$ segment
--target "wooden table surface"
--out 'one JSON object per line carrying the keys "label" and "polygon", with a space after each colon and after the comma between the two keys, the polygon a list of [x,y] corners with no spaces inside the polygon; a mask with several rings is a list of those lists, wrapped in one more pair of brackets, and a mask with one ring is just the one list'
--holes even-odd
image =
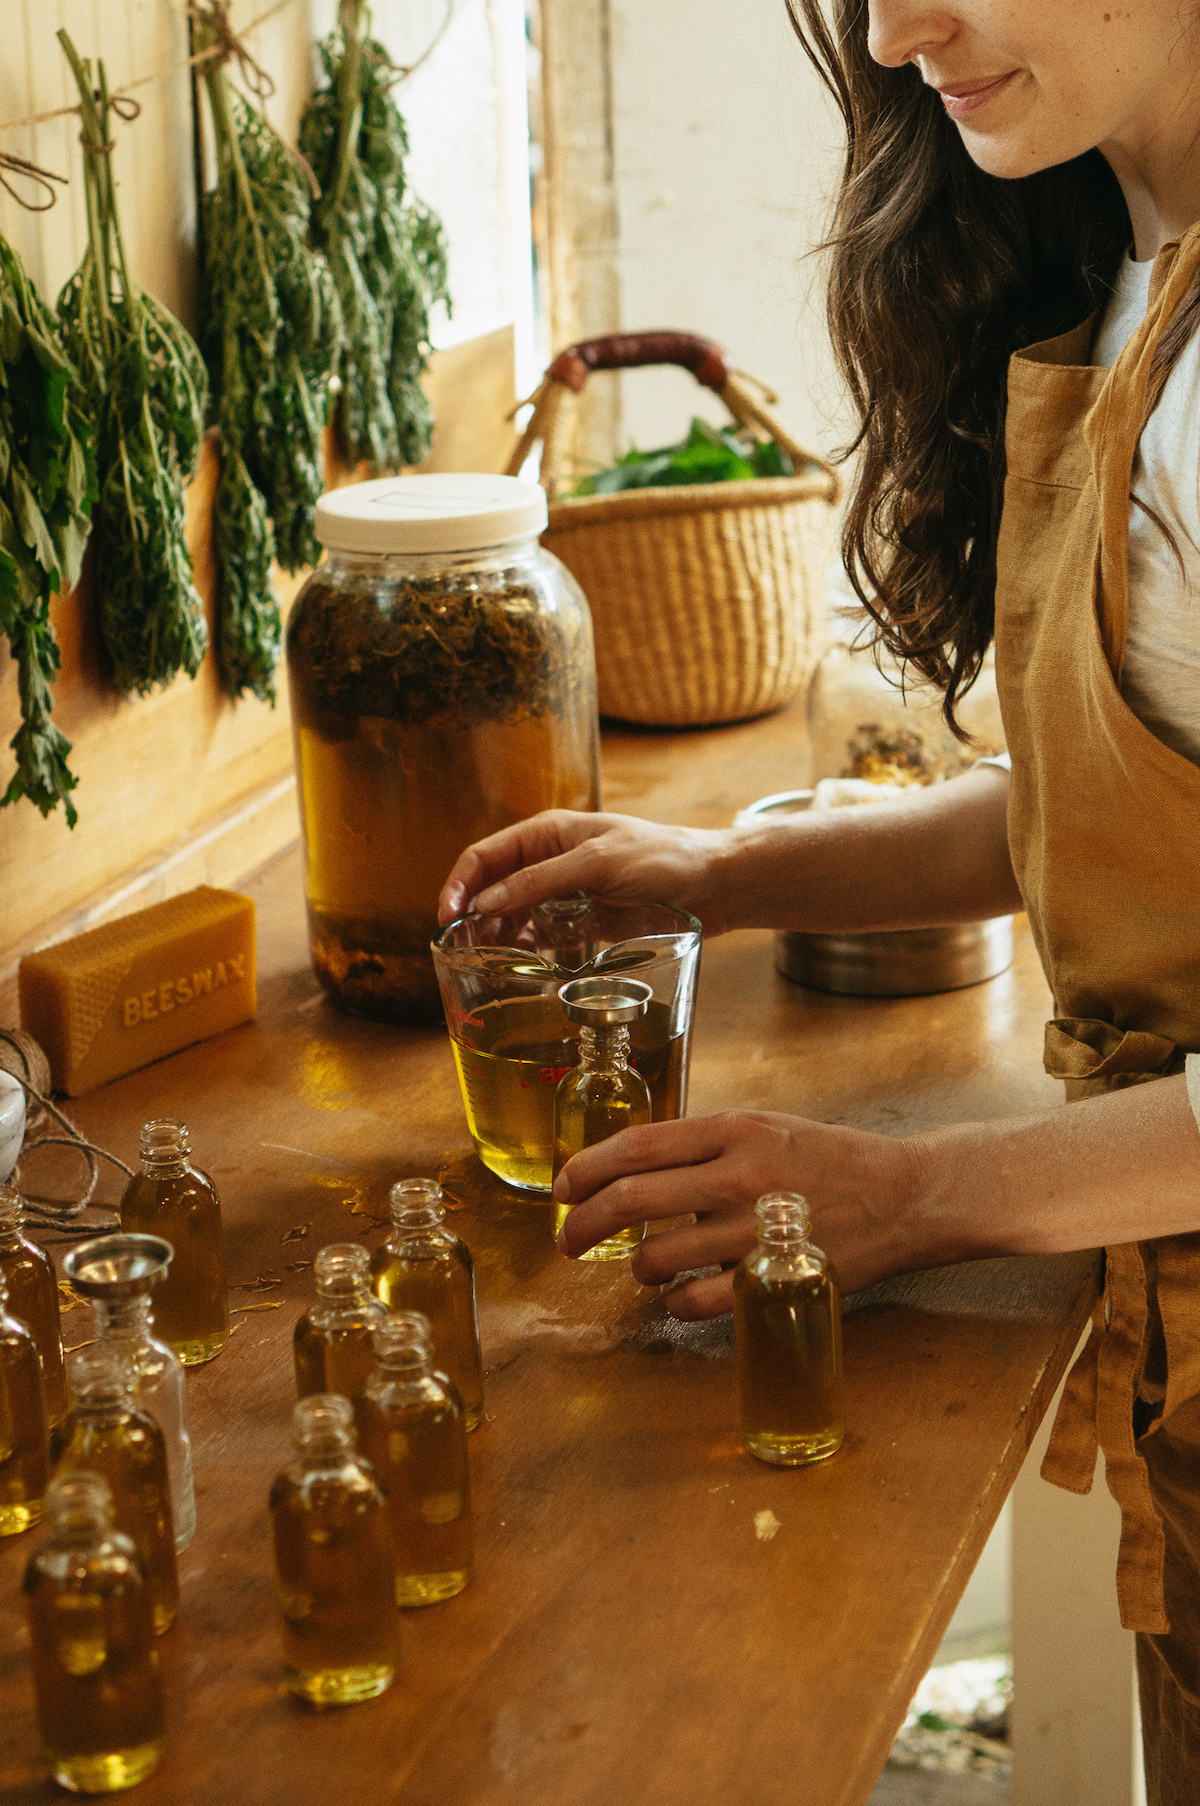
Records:
{"label": "wooden table surface", "polygon": [[[285,854],[246,886],[260,908],[260,1018],[75,1102],[80,1125],[133,1164],[140,1122],[155,1114],[182,1116],[223,1197],[237,1330],[220,1359],[188,1376],[200,1528],[182,1563],[181,1619],[161,1642],[171,1735],[163,1766],[136,1794],[148,1806],[319,1806],[353,1797],[423,1806],[800,1806],[862,1806],[1093,1304],[1096,1261],[1089,1255],[982,1263],[894,1281],[851,1303],[845,1327],[850,1432],[841,1454],[813,1470],[776,1471],[745,1455],[739,1441],[729,1321],[679,1326],[624,1268],[571,1265],[554,1253],[546,1208],[501,1185],[472,1156],[445,1034],[355,1022],[325,1003],[307,962],[298,856]],[[327,1240],[381,1240],[389,1185],[400,1175],[441,1173],[455,1207],[450,1221],[476,1253],[488,1388],[484,1423],[470,1441],[478,1545],[477,1578],[457,1601],[405,1615],[403,1675],[381,1700],[318,1714],[280,1685],[265,1504],[269,1483],[289,1452],[292,1324],[309,1299],[311,1254]],[[704,952],[692,1070],[692,1113],[735,1105],[786,1109],[891,1133],[1056,1103],[1039,1061],[1047,993],[1025,928],[1013,970],[981,987],[926,999],[855,1002],[808,993],[774,974],[768,934],[718,939]],[[754,796],[796,783],[802,716],[796,707],[761,723],[697,734],[609,733],[606,801],[653,819],[719,824]],[[0,1801],[9,1806],[62,1797],[40,1774],[18,1587],[35,1532],[0,1550]],[[91,1316],[79,1305],[63,1318],[68,1347],[88,1339]]]}

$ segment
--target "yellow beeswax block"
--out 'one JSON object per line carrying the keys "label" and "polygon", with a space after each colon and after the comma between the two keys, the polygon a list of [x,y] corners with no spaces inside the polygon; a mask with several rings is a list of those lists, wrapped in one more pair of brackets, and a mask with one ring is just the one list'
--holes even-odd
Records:
{"label": "yellow beeswax block", "polygon": [[75,1096],[186,1046],[255,1017],[255,903],[238,893],[200,887],[24,958],[19,967],[20,1023],[48,1053],[55,1089]]}

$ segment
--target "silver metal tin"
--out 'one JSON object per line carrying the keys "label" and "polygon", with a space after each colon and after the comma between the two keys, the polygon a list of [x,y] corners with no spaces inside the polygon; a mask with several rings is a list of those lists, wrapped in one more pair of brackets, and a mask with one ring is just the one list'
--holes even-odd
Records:
{"label": "silver metal tin", "polygon": [[[971,924],[923,929],[843,933],[782,932],[775,937],[775,966],[782,975],[806,987],[840,995],[889,997],[931,994],[972,986],[997,976],[1010,966],[1014,957],[1013,916],[1002,916]],[[735,817],[735,825],[807,810],[812,804],[813,790],[776,793],[748,806]]]}

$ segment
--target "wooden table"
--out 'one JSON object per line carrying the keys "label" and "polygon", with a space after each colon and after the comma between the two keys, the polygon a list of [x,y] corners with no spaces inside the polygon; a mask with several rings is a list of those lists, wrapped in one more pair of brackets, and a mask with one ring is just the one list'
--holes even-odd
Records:
{"label": "wooden table", "polygon": [[[237,1329],[225,1354],[189,1377],[200,1527],[182,1566],[181,1620],[161,1643],[170,1714],[170,1752],[136,1797],[147,1806],[326,1806],[350,1797],[425,1806],[800,1806],[862,1806],[1094,1302],[1094,1258],[991,1261],[896,1281],[854,1301],[845,1322],[850,1431],[842,1454],[814,1470],[776,1471],[744,1455],[739,1442],[729,1321],[682,1327],[624,1269],[574,1266],[555,1255],[546,1208],[502,1186],[472,1157],[445,1035],[355,1022],[324,1002],[306,960],[298,857],[285,854],[247,885],[260,906],[260,1020],[77,1101],[80,1124],[132,1163],[140,1122],[154,1114],[182,1115],[224,1198]],[[457,1601],[406,1615],[403,1678],[378,1702],[320,1714],[299,1705],[280,1686],[265,1505],[270,1479],[286,1457],[292,1400],[290,1329],[311,1293],[306,1263],[326,1240],[382,1238],[388,1186],[400,1175],[440,1172],[456,1206],[451,1221],[476,1252],[488,1386],[485,1423],[471,1441],[478,1542],[477,1579]],[[1039,1062],[1047,995],[1026,930],[1012,971],[976,989],[920,1000],[852,1002],[803,991],[774,974],[769,935],[744,934],[713,942],[704,953],[692,1071],[692,1113],[738,1104],[785,1109],[892,1133],[1056,1102]],[[757,724],[693,735],[609,734],[606,800],[654,819],[719,824],[753,796],[795,783],[801,715],[794,709]],[[0,1799],[8,1806],[62,1796],[39,1776],[17,1583],[33,1538],[17,1538],[0,1551]],[[82,1305],[64,1318],[68,1346],[91,1333]]]}

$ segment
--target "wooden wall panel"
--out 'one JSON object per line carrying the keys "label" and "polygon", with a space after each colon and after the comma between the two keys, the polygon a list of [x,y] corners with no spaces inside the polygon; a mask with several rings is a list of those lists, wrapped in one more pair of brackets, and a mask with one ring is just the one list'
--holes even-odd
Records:
{"label": "wooden wall panel", "polygon": [[[81,591],[54,604],[64,663],[56,691],[56,718],[73,743],[80,825],[68,832],[61,812],[44,821],[26,801],[0,812],[0,983],[22,951],[200,881],[230,883],[296,836],[287,696],[273,709],[251,699],[232,704],[223,696],[210,658],[194,682],[184,678],[145,699],[116,695],[96,636],[86,574]],[[138,280],[194,327],[196,323],[196,184],[185,0],[3,0],[0,64],[0,145],[70,178],[53,210],[32,216],[0,190],[0,224],[50,305],[79,263],[86,239],[77,118],[70,116],[12,130],[11,122],[75,103],[74,83],[54,33],[65,25],[82,56],[103,55],[113,89],[158,71],[161,78],[137,87],[141,116],[115,129],[114,169],[130,266]],[[416,62],[449,20],[432,53],[396,93],[410,126],[412,184],[444,218],[456,312],[446,349],[435,353],[427,384],[439,423],[430,469],[503,469],[513,436],[503,417],[514,401],[512,317],[521,247],[505,238],[504,147],[524,99],[502,90],[495,0],[418,0],[375,0],[373,27],[399,65]],[[269,0],[234,0],[233,23],[241,31],[269,12],[247,42],[277,86],[266,110],[277,129],[292,142],[315,70],[314,41],[332,27],[337,0],[292,0],[272,12]],[[189,532],[200,590],[211,607],[214,580],[208,530],[216,461],[209,452],[189,498]],[[0,646],[0,794],[11,770],[7,744],[19,720],[15,667]],[[282,580],[281,597],[289,601],[300,581]]]}
{"label": "wooden wall panel", "polygon": [[[60,810],[45,821],[26,800],[0,812],[0,980],[23,952],[200,882],[231,883],[294,839],[298,830],[291,787],[292,753],[285,680],[274,709],[250,697],[232,705],[223,697],[211,654],[194,681],[184,677],[144,698],[121,698],[112,687],[96,631],[86,569],[81,590],[57,601],[52,610],[64,661],[55,697],[55,718],[72,742],[79,824],[70,831]],[[508,326],[435,354],[426,383],[439,422],[427,469],[503,469],[513,443],[513,429],[504,419],[514,400],[512,329]],[[208,444],[188,498],[189,537],[198,586],[211,616],[215,582],[210,526],[218,459]],[[19,719],[15,663],[5,658],[0,669],[0,746],[6,747]],[[285,607],[304,579],[276,576]],[[330,459],[331,485],[354,476]],[[10,755],[0,754],[6,784]]]}

